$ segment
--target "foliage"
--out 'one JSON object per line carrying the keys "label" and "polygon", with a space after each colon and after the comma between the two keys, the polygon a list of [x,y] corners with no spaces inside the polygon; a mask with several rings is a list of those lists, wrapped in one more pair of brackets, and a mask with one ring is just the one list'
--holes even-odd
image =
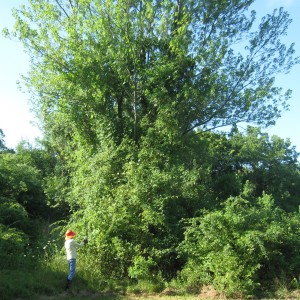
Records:
{"label": "foliage", "polygon": [[5,198],[0,198],[1,207],[0,214],[0,223],[7,226],[11,227],[12,226],[16,228],[26,230],[26,223],[28,223],[28,214],[24,208],[23,206],[16,202],[6,200]]}
{"label": "foliage", "polygon": [[255,187],[255,196],[260,197],[264,192],[273,196],[276,204],[288,211],[298,211],[298,207],[300,203],[299,192],[300,175],[298,158],[299,154],[291,144],[290,140],[284,140],[276,136],[269,137],[267,133],[262,132],[261,129],[249,126],[243,134],[236,129],[231,132],[228,137],[224,134],[216,134],[209,137],[210,143],[211,154],[213,158],[212,163],[213,188],[215,196],[224,201],[228,196],[235,196],[239,194],[244,184],[248,181],[252,183]]}
{"label": "foliage", "polygon": [[291,280],[298,274],[299,267],[299,241],[298,237],[300,228],[299,213],[288,214],[274,205],[272,197],[265,194],[257,200],[251,196],[251,187],[247,186],[241,195],[229,198],[221,209],[206,212],[203,216],[191,219],[185,233],[185,238],[180,247],[181,254],[186,256],[187,262],[181,275],[189,285],[200,285],[212,283],[216,289],[223,292],[229,296],[254,295],[260,287],[267,285],[282,274]]}
{"label": "foliage", "polygon": [[242,181],[244,182],[248,180],[255,185],[255,195],[260,196],[264,192],[273,196],[276,204],[288,211],[297,211],[300,203],[299,192],[300,175],[298,158],[299,154],[291,144],[290,139],[284,140],[277,136],[268,137],[268,134],[264,133],[258,128],[249,127],[245,136],[238,133],[231,137],[231,141],[234,153],[235,160],[239,165],[242,175]]}
{"label": "foliage", "polygon": [[[111,142],[107,148],[102,148],[96,155],[87,155],[86,151],[76,153],[77,158],[81,157],[82,164],[78,167],[76,172],[71,178],[70,204],[74,212],[71,218],[71,225],[79,232],[89,237],[90,243],[88,255],[95,257],[104,276],[120,278],[128,275],[128,270],[133,267],[134,261],[141,257],[154,262],[151,273],[154,277],[161,272],[163,277],[169,278],[175,275],[181,263],[176,256],[175,249],[182,236],[183,230],[180,220],[194,215],[209,202],[207,193],[203,183],[197,180],[204,180],[208,174],[206,170],[201,170],[199,160],[195,158],[192,164],[188,158],[188,147],[175,142],[173,150],[165,145],[158,144],[153,140],[145,140],[144,150],[137,152],[137,159],[130,153],[135,153],[136,146],[127,141],[118,146]],[[178,155],[173,162],[168,157],[166,151],[172,151]],[[146,150],[150,141],[152,145],[151,154]]]}
{"label": "foliage", "polygon": [[[287,72],[295,63],[293,45],[287,47],[281,43],[280,38],[285,33],[290,22],[287,13],[280,9],[262,19],[259,28],[254,28],[255,12],[248,13],[252,0],[202,2],[200,6],[194,1],[108,1],[103,2],[80,0],[68,3],[51,0],[30,0],[28,9],[24,5],[13,14],[16,20],[15,29],[10,36],[19,38],[31,55],[33,62],[31,71],[26,80],[48,136],[61,152],[69,152],[78,143],[88,143],[94,146],[99,144],[102,138],[112,137],[116,143],[127,136],[137,142],[147,133],[148,129],[157,126],[164,128],[173,123],[182,135],[196,128],[206,129],[235,124],[243,121],[267,125],[273,123],[285,106],[290,93],[283,94],[280,88],[274,86],[274,75],[278,72]],[[242,53],[235,45],[243,40],[247,41]]]}
{"label": "foliage", "polygon": [[24,143],[20,143],[16,152],[5,151],[0,153],[0,215],[1,237],[0,244],[1,250],[0,263],[2,267],[16,269],[24,267],[25,262],[34,265],[32,259],[37,253],[36,245],[38,244],[38,240],[45,229],[50,210],[47,205],[46,198],[43,189],[43,176],[47,175],[46,169],[51,167],[44,150],[32,149],[28,144],[26,148]]}
{"label": "foliage", "polygon": [[4,138],[5,136],[2,129],[0,129],[0,151],[6,150],[7,149],[5,145]]}
{"label": "foliage", "polygon": [[21,204],[31,216],[46,216],[47,211],[45,211],[46,205],[45,198],[43,194],[42,183],[42,178],[38,169],[34,166],[23,160],[23,157],[12,153],[5,153],[0,155],[0,180],[1,194],[5,197]]}
{"label": "foliage", "polygon": [[15,267],[14,260],[20,256],[22,257],[25,253],[25,249],[28,243],[28,237],[21,231],[14,228],[10,228],[7,226],[0,224],[0,264],[2,268],[12,267],[13,268]]}
{"label": "foliage", "polygon": [[129,276],[132,278],[140,279],[144,280],[151,281],[152,277],[151,273],[151,267],[152,269],[155,265],[155,263],[151,258],[151,256],[149,259],[145,259],[145,258],[141,256],[136,256],[133,262],[133,267],[132,265],[129,269]]}
{"label": "foliage", "polygon": [[25,141],[21,141],[16,147],[16,153],[20,160],[24,163],[37,169],[43,178],[44,178],[52,174],[54,168],[56,164],[56,160],[55,156],[51,150],[46,148],[43,144],[43,142],[41,142],[40,148],[34,147],[29,143]]}
{"label": "foliage", "polygon": [[[65,203],[63,191],[67,189],[67,178],[63,175],[66,171],[66,167],[62,167],[60,160],[51,146],[45,140],[40,142],[40,148],[35,148],[26,141],[21,141],[16,148],[16,157],[24,164],[32,167],[37,171],[39,179],[38,183],[39,187],[36,191],[39,189],[43,193],[35,197],[35,198],[42,202],[43,208],[42,206],[43,213],[39,211],[39,216],[55,222],[58,218],[63,218],[68,214],[69,206]],[[34,204],[36,208],[38,206]]]}
{"label": "foliage", "polygon": [[[254,28],[255,12],[248,12],[254,0],[218,1],[160,1],[28,0],[28,6],[24,5],[14,11],[16,22],[13,31],[4,30],[6,35],[21,40],[32,59],[31,71],[23,79],[45,132],[44,149],[33,149],[25,143],[19,145],[17,153],[0,157],[0,181],[5,199],[9,199],[5,213],[21,213],[13,206],[18,202],[31,217],[46,217],[51,208],[52,218],[59,221],[54,227],[63,233],[68,225],[81,234],[77,237],[89,236],[89,246],[81,252],[81,256],[101,280],[131,279],[142,286],[146,280],[158,286],[157,282],[170,281],[183,267],[186,281],[195,281],[190,278],[201,273],[201,281],[212,281],[221,290],[228,286],[228,293],[252,293],[256,287],[264,260],[276,261],[277,245],[271,224],[277,224],[277,216],[285,225],[285,213],[272,202],[263,192],[273,193],[277,206],[284,200],[290,204],[290,211],[296,211],[299,173],[296,163],[296,154],[289,144],[275,137],[271,142],[257,129],[249,129],[245,137],[234,130],[239,122],[247,122],[266,126],[274,123],[286,106],[291,93],[275,86],[274,75],[287,71],[299,61],[294,56],[293,45],[286,47],[280,40],[286,31],[291,19],[283,9],[276,10],[262,19],[258,28]],[[203,238],[200,224],[198,229],[197,220],[204,220],[214,236],[220,235],[213,250],[206,242],[198,249],[189,236],[195,234],[198,239]],[[256,186],[256,194],[249,200],[245,193],[240,195],[247,181]],[[224,126],[234,127],[231,136],[206,132]],[[271,243],[268,247],[266,232],[255,222],[261,218],[270,234]],[[237,237],[232,248],[223,222],[232,226],[228,232]],[[295,236],[289,231],[287,240],[281,235],[283,245],[289,246]],[[193,260],[197,261],[200,269],[189,273]],[[209,248],[216,256],[202,262]],[[221,227],[216,229],[209,221],[213,217]],[[180,250],[186,255],[178,256],[178,245],[185,239]],[[280,267],[286,271],[285,255]],[[287,176],[287,180],[279,184],[281,176]],[[242,42],[246,46],[242,49],[236,45]],[[250,259],[250,251],[255,254],[255,260]],[[238,257],[246,259],[239,265]],[[207,267],[214,275],[205,273]],[[201,250],[199,254],[188,251]],[[273,269],[267,272],[272,277]]]}

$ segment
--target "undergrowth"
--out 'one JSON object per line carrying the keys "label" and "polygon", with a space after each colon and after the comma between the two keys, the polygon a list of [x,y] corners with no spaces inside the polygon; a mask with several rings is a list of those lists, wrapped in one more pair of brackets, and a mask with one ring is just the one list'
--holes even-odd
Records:
{"label": "undergrowth", "polygon": [[[73,284],[72,289],[77,296],[70,297],[75,300],[102,299],[142,299],[151,297],[151,299],[206,299],[205,294],[201,294],[201,287],[191,287],[178,280],[174,280],[169,283],[162,281],[141,281],[104,279],[99,277],[97,273],[97,266],[89,263],[84,256],[78,258],[77,271]],[[0,268],[0,300],[23,299],[38,300],[57,299],[55,300],[70,298],[64,291],[67,269],[67,262],[64,256],[60,254],[52,257],[48,257],[40,262],[26,261],[16,269],[4,268]],[[256,299],[277,299],[300,298],[300,293],[299,286],[296,281],[294,288],[286,284],[283,279],[279,279],[270,286],[264,289],[266,292],[256,296]],[[215,298],[223,297],[219,293]]]}

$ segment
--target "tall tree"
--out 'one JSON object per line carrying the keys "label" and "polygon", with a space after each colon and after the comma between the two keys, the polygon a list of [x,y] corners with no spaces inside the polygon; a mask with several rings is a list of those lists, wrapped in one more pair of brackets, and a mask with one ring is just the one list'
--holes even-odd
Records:
{"label": "tall tree", "polygon": [[[29,0],[30,6],[15,10],[15,31],[11,33],[22,41],[32,57],[32,68],[25,81],[32,94],[32,99],[44,125],[46,136],[56,153],[68,190],[65,194],[74,213],[72,221],[81,229],[89,228],[93,243],[88,250],[96,254],[107,275],[118,276],[130,273],[134,277],[141,262],[153,273],[173,276],[179,268],[175,249],[183,234],[182,219],[192,217],[212,199],[208,178],[210,170],[209,161],[206,157],[207,141],[196,138],[192,133],[196,129],[203,131],[241,122],[250,122],[265,125],[272,124],[286,105],[290,92],[284,93],[274,85],[274,75],[279,72],[287,72],[295,63],[293,45],[287,47],[281,43],[280,37],[285,34],[290,20],[286,12],[280,9],[263,18],[259,27],[254,30],[255,13],[248,11],[254,0],[166,0],[95,1],[91,0]],[[245,47],[237,47],[238,42]]]}
{"label": "tall tree", "polygon": [[[280,37],[285,34],[290,21],[287,13],[280,9],[263,18],[257,30],[251,32],[255,19],[255,12],[247,12],[254,0],[193,1],[189,0],[165,1],[138,0],[133,1],[41,0],[29,0],[30,8],[23,7],[15,11],[16,27],[14,34],[21,39],[31,55],[33,63],[27,82],[48,130],[68,138],[77,133],[93,144],[99,142],[102,134],[118,139],[129,136],[138,143],[141,136],[146,134],[149,127],[165,127],[169,118],[183,135],[197,128],[205,130],[244,121],[266,125],[273,123],[285,106],[290,93],[283,94],[280,88],[274,87],[274,75],[279,72],[287,72],[296,61],[293,57],[293,45],[287,47],[280,42]],[[236,47],[237,43],[245,47]]]}

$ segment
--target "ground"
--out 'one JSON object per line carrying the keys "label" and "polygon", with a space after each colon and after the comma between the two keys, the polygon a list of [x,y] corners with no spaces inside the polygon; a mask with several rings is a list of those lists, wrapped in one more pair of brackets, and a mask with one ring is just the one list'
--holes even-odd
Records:
{"label": "ground", "polygon": [[[138,294],[122,295],[110,293],[92,293],[88,291],[71,292],[64,292],[60,294],[53,296],[40,296],[31,300],[65,300],[69,299],[76,300],[137,300],[220,300],[229,299],[219,293],[211,286],[207,286],[202,288],[200,292],[194,295],[179,296],[171,289],[167,289],[160,293],[156,294]],[[295,291],[288,293],[282,295],[281,297],[265,299],[259,299],[262,300],[293,300],[300,299],[300,290],[295,290]],[[15,300],[25,300],[20,298]],[[233,299],[236,300],[244,300],[242,299]]]}

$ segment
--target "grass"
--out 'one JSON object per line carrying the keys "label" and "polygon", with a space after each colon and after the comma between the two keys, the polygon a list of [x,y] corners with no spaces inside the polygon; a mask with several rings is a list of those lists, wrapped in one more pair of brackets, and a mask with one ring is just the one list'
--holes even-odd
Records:
{"label": "grass", "polygon": [[31,299],[34,294],[51,295],[55,293],[63,287],[62,280],[59,279],[62,278],[62,274],[57,273],[47,270],[38,269],[32,270],[25,269],[23,270],[1,270],[0,275],[1,279],[0,290],[0,300],[6,300],[19,298],[24,299]]}
{"label": "grass", "polygon": [[[0,270],[0,299],[3,300],[23,300],[27,299],[34,300],[65,300],[69,299],[76,300],[147,300],[202,300],[225,299],[222,295],[214,294],[200,293],[192,295],[188,294],[177,294],[171,289],[167,289],[159,293],[143,293],[142,291],[134,293],[126,292],[115,292],[105,291],[101,292],[92,290],[87,287],[85,281],[78,277],[75,282],[71,293],[67,293],[64,291],[65,275],[62,271],[62,273],[47,269],[36,269],[31,271],[11,270]],[[264,298],[265,299],[300,299],[300,290],[289,291],[282,289],[276,293]]]}
{"label": "grass", "polygon": [[[124,296],[116,295],[109,295],[97,293],[96,294],[84,293],[85,292],[74,295],[61,294],[53,296],[39,296],[35,298],[32,298],[32,300],[65,300],[69,299],[76,300],[220,300],[224,299],[231,300],[223,297],[215,298],[208,297],[206,298],[200,297],[197,295],[167,296],[163,296],[159,294],[155,295],[128,295]],[[285,299],[287,300],[296,299],[300,299],[300,291],[295,292],[283,297],[278,297],[262,298],[259,300],[281,300]],[[244,300],[242,299],[232,299],[235,300]],[[254,298],[257,300],[258,298]]]}
{"label": "grass", "polygon": [[[65,300],[69,299],[76,300],[158,300],[202,300],[225,299],[222,295],[214,293],[214,289],[206,289],[212,293],[182,294],[177,294],[175,290],[167,289],[161,292],[154,293],[132,292],[126,292],[94,291],[88,288],[84,280],[79,277],[74,281],[74,285],[72,289],[72,293],[68,293],[64,291],[65,275],[63,272],[54,272],[48,269],[36,269],[31,271],[11,270],[0,270],[0,300],[23,300],[27,299],[34,300]],[[300,299],[300,290],[289,291],[282,289],[266,298],[266,296],[262,299]]]}
{"label": "grass", "polygon": [[61,294],[63,295],[58,295],[50,297],[46,297],[42,296],[38,298],[34,298],[33,300],[63,300],[67,299],[78,300],[127,300],[141,300],[145,299],[150,300],[198,300],[200,299],[196,296],[164,296],[166,297],[149,295],[147,296],[111,296],[99,294],[89,295],[69,295]]}
{"label": "grass", "polygon": [[[140,282],[134,285],[128,282],[114,282],[100,281],[90,268],[85,268],[83,263],[78,263],[78,271],[72,287],[73,294],[64,292],[67,268],[65,257],[57,257],[44,262],[42,265],[24,264],[21,268],[7,269],[0,268],[0,299],[3,300],[28,300],[64,300],[68,299],[79,300],[141,300],[145,299],[152,300],[188,300],[225,299],[211,287],[206,287],[200,294],[200,290],[190,295],[185,289],[175,284],[172,288],[147,282]],[[289,290],[284,284],[280,284],[281,281],[274,284],[273,289],[268,296],[266,293],[261,299],[300,299],[300,289],[296,285],[293,291]]]}

